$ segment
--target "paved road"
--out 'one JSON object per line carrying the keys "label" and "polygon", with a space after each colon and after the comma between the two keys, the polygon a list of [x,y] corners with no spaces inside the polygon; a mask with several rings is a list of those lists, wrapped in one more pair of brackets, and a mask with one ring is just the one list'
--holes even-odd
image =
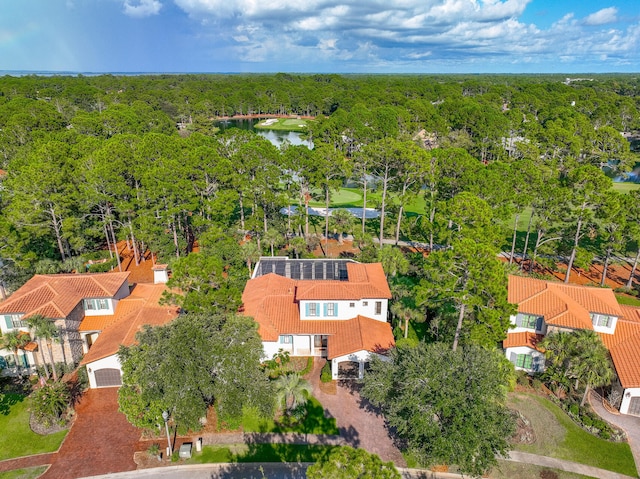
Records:
{"label": "paved road", "polygon": [[552,468],[575,473],[590,477],[601,479],[633,479],[632,477],[614,472],[601,469],[594,467],[554,458],[516,451],[511,451],[508,458],[506,460]]}
{"label": "paved road", "polygon": [[[89,476],[93,479],[143,479],[147,478],[162,479],[181,479],[187,477],[191,479],[304,479],[309,463],[263,464],[211,464],[180,466],[172,466],[161,468],[148,469],[97,476]],[[458,474],[442,473],[412,469],[399,469],[404,479],[459,479],[464,477]]]}
{"label": "paved road", "polygon": [[602,404],[602,399],[594,391],[590,391],[589,398],[589,402],[593,410],[606,421],[622,429],[626,432],[628,440],[635,462],[637,469],[640,475],[640,418],[631,415],[613,414],[606,410]]}

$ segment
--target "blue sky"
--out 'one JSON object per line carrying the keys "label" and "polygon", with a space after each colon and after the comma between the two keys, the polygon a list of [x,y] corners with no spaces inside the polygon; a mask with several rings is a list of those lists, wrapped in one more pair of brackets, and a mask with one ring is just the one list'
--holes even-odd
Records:
{"label": "blue sky", "polygon": [[640,72],[640,6],[638,0],[285,0],[0,0],[0,70],[99,72],[244,72],[507,73]]}

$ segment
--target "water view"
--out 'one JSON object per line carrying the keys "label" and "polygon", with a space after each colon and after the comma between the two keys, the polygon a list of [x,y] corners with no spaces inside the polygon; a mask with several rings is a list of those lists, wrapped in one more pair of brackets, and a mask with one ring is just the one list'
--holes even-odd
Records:
{"label": "water view", "polygon": [[224,131],[230,128],[237,128],[254,132],[268,140],[278,148],[286,141],[293,145],[304,145],[313,149],[313,143],[304,137],[304,133],[292,131],[274,130],[256,129],[254,126],[265,118],[252,118],[250,119],[237,119],[219,120],[213,124]]}

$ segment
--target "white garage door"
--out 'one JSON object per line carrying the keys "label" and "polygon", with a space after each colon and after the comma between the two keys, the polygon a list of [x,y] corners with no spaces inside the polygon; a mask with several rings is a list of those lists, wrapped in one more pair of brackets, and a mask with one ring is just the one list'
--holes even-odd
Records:
{"label": "white garage door", "polygon": [[630,402],[628,410],[628,414],[638,416],[640,416],[640,397],[633,397]]}
{"label": "white garage door", "polygon": [[98,387],[121,386],[122,384],[121,374],[119,369],[111,368],[105,368],[103,369],[95,370],[94,376],[95,374],[96,386]]}

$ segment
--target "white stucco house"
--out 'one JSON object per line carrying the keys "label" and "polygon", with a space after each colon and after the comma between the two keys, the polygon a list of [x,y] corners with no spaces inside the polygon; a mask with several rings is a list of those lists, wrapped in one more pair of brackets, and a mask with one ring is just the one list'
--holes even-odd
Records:
{"label": "white stucco house", "polygon": [[365,264],[343,259],[311,259],[297,260],[284,257],[265,257],[258,262],[242,296],[244,314],[253,317],[259,326],[258,330],[263,342],[264,358],[271,358],[281,350],[286,351],[292,356],[315,356],[327,358],[331,365],[333,379],[361,378],[367,363],[372,354],[382,356],[394,343],[391,327],[387,321],[388,303],[391,295],[385,275],[379,263]]}
{"label": "white stucco house", "polygon": [[[159,299],[166,288],[166,284],[138,284],[130,286],[128,280],[129,272],[112,272],[108,273],[36,275],[0,304],[0,328],[3,333],[16,329],[29,335],[27,319],[34,315],[41,315],[55,324],[59,336],[51,342],[53,358],[56,363],[63,362],[70,365],[86,364],[91,387],[121,386],[121,369],[116,353],[121,345],[130,345],[135,341],[135,333],[145,325],[162,325],[175,319],[180,314],[176,306],[159,306]],[[33,373],[37,365],[50,361],[49,351],[40,351],[36,341],[31,341],[18,353],[20,369],[16,368],[14,353],[5,349],[0,349],[0,366],[2,374]],[[42,348],[47,349],[47,342],[41,341]]]}
{"label": "white stucco house", "polygon": [[620,408],[620,413],[640,416],[640,308],[619,305],[612,290],[607,288],[589,287],[541,280],[513,275],[509,277],[508,301],[518,306],[518,313],[510,318],[512,326],[503,342],[503,348],[506,356],[514,365],[516,369],[531,373],[544,371],[544,352],[538,347],[538,343],[545,335],[558,331],[572,331],[582,329],[592,330],[598,333],[605,346],[609,349],[617,375],[617,385],[623,398]]}
{"label": "white stucco house", "polygon": [[[120,273],[70,274],[36,275],[0,304],[0,328],[3,334],[15,329],[28,333],[29,329],[26,321],[30,316],[41,315],[53,322],[58,332],[58,337],[51,344],[54,361],[77,365],[93,338],[79,332],[79,327],[84,318],[98,315],[105,316],[113,315],[120,300],[129,295],[128,273]],[[44,355],[49,362],[49,351],[38,351],[37,342],[32,342],[19,352],[23,368],[22,372],[34,372],[35,366],[42,363]],[[13,352],[0,349],[0,366],[4,366],[6,373],[10,373],[14,362]],[[48,346],[42,341],[43,349]]]}
{"label": "white stucco house", "polygon": [[167,288],[165,284],[138,284],[134,286],[129,296],[120,301],[114,315],[94,316],[85,317],[79,328],[81,334],[90,337],[97,335],[91,346],[87,348],[80,364],[86,366],[91,389],[96,388],[118,386],[122,385],[122,374],[121,365],[117,354],[120,346],[129,346],[135,343],[135,334],[145,326],[162,326],[174,320],[179,314],[179,308],[172,306],[160,306],[159,301],[163,293]]}

